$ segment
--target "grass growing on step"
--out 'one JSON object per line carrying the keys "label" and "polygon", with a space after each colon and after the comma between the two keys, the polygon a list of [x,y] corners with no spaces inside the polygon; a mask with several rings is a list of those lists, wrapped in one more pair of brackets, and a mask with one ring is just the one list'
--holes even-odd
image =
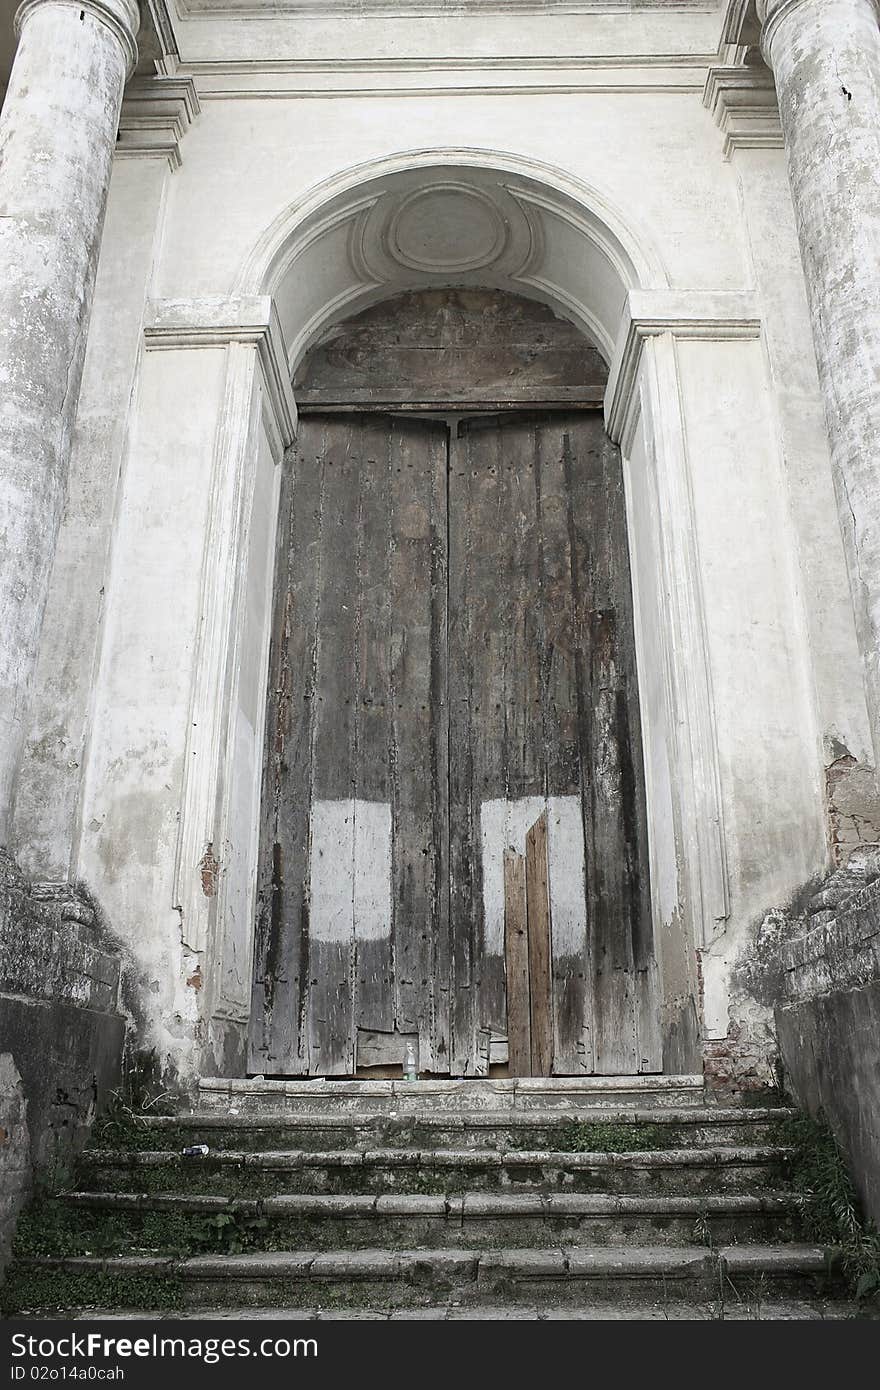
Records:
{"label": "grass growing on step", "polygon": [[801,1115],[779,1123],[779,1141],[793,1149],[790,1167],[792,1185],[806,1234],[819,1244],[836,1246],[841,1250],[843,1269],[851,1292],[857,1300],[868,1299],[880,1302],[880,1233],[862,1218],[858,1198],[843,1154],[831,1129],[824,1120]]}
{"label": "grass growing on step", "polygon": [[570,1152],[619,1153],[668,1149],[674,1146],[668,1128],[660,1124],[650,1123],[597,1123],[573,1120],[561,1128],[558,1138],[554,1145],[559,1151]]}
{"label": "grass growing on step", "polygon": [[164,1093],[154,1097],[144,1095],[134,1096],[118,1090],[113,1092],[103,1113],[93,1126],[89,1147],[129,1150],[141,1150],[159,1147],[175,1148],[191,1141],[184,1130],[177,1131],[176,1127],[163,1129],[161,1140],[157,1141],[156,1132],[145,1123],[150,1117],[174,1115],[175,1111],[174,1099]]}
{"label": "grass growing on step", "polygon": [[61,1270],[31,1269],[13,1265],[0,1292],[0,1315],[7,1317],[34,1312],[50,1313],[76,1309],[118,1309],[137,1308],[154,1311],[177,1310],[183,1307],[183,1286],[180,1280],[170,1276],[149,1277],[127,1274],[109,1274],[94,1272],[76,1274]]}
{"label": "grass growing on step", "polygon": [[23,1215],[17,1228],[13,1250],[16,1257],[44,1257],[138,1255],[162,1255],[235,1254],[261,1246],[270,1222],[259,1212],[239,1212],[196,1213],[156,1211],[114,1211],[66,1206],[62,1201],[36,1201]]}

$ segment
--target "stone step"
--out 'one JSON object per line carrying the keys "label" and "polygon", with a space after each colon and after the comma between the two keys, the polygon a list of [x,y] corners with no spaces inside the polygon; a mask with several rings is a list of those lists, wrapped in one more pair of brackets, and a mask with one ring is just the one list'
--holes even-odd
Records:
{"label": "stone step", "polygon": [[175,1116],[139,1118],[125,1137],[129,1146],[143,1149],[180,1148],[204,1142],[213,1150],[381,1148],[459,1147],[501,1149],[596,1150],[754,1144],[771,1143],[781,1124],[795,1114],[784,1107],[691,1106],[683,1108],[591,1108],[585,1117],[558,1110],[509,1111],[415,1111],[402,1115],[390,1111],[346,1113],[303,1112],[295,1115],[265,1115],[257,1111],[237,1115],[207,1111]]}
{"label": "stone step", "polygon": [[309,1251],[210,1256],[181,1259],[132,1256],[106,1259],[85,1257],[18,1259],[10,1274],[13,1299],[17,1283],[30,1291],[30,1310],[74,1307],[224,1308],[338,1307],[381,1309],[438,1306],[463,1300],[486,1307],[507,1304],[633,1307],[646,1302],[743,1301],[770,1297],[831,1295],[837,1290],[836,1253],[810,1246],[792,1244],[784,1246],[728,1246],[712,1251],[700,1246],[564,1247],[533,1249],[388,1251],[384,1249]]}
{"label": "stone step", "polygon": [[791,1151],[783,1146],[730,1146],[606,1153],[471,1149],[344,1149],[336,1151],[220,1152],[190,1159],[169,1151],[88,1150],[82,1157],[80,1186],[86,1190],[206,1192],[230,1196],[265,1197],[281,1191],[326,1193],[420,1192],[430,1194],[513,1187],[578,1192],[694,1194],[700,1192],[760,1192],[784,1184],[784,1165]]}
{"label": "stone step", "polygon": [[748,1299],[727,1293],[726,1300],[719,1297],[711,1301],[698,1301],[626,1303],[623,1307],[604,1302],[569,1305],[506,1304],[478,1306],[471,1303],[442,1303],[433,1307],[389,1309],[357,1308],[199,1308],[161,1313],[140,1310],[66,1309],[65,1318],[90,1322],[170,1319],[186,1321],[349,1321],[468,1321],[655,1320],[805,1321],[812,1320],[877,1320],[868,1305],[825,1298],[768,1298],[761,1292]]}
{"label": "stone step", "polygon": [[205,1249],[211,1238],[224,1249],[233,1237],[255,1250],[310,1248],[428,1248],[518,1246],[533,1248],[546,1244],[686,1244],[694,1241],[714,1245],[748,1241],[793,1240],[797,1232],[794,1198],[783,1194],[676,1197],[477,1192],[446,1196],[400,1195],[327,1195],[289,1194],[259,1200],[200,1195],[74,1192],[45,1203],[36,1217],[48,1249],[57,1254],[132,1253]]}
{"label": "stone step", "polygon": [[307,1079],[289,1080],[202,1078],[198,1090],[198,1110],[260,1114],[310,1112],[349,1114],[387,1112],[440,1111],[556,1109],[578,1111],[594,1108],[680,1107],[705,1104],[703,1075],[651,1076],[616,1077],[425,1080],[416,1082]]}

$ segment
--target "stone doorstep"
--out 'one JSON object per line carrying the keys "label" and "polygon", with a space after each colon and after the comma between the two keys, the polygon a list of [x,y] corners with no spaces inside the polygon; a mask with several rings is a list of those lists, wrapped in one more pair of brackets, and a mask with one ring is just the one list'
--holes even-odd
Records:
{"label": "stone doorstep", "polygon": [[722,1312],[717,1301],[628,1304],[621,1307],[606,1304],[560,1307],[519,1304],[496,1306],[452,1303],[425,1308],[400,1309],[286,1308],[208,1308],[155,1312],[136,1310],[72,1310],[66,1315],[75,1320],[102,1321],[201,1321],[377,1321],[536,1321],[581,1320],[589,1321],[626,1320],[688,1321],[705,1320],[762,1321],[855,1320],[866,1317],[864,1309],[850,1302],[833,1302],[818,1298],[814,1300],[784,1299],[763,1299],[759,1307],[747,1301],[725,1305]]}
{"label": "stone doorstep", "polygon": [[206,1108],[258,1106],[263,1114],[274,1105],[280,1109],[297,1108],[304,1101],[351,1111],[366,1104],[378,1110],[396,1107],[405,1111],[422,1106],[443,1109],[588,1108],[598,1102],[631,1097],[635,1104],[652,1096],[656,1105],[700,1103],[704,1097],[703,1075],[564,1078],[541,1078],[400,1081],[394,1080],[276,1080],[204,1078],[199,1082],[199,1096]]}
{"label": "stone doorstep", "polygon": [[[144,1116],[140,1122],[145,1130],[185,1129],[267,1131],[282,1129],[349,1130],[398,1124],[402,1126],[444,1130],[468,1130],[561,1128],[572,1123],[572,1116],[568,1111],[531,1109],[512,1113],[509,1108],[496,1111],[483,1110],[463,1111],[409,1110],[404,1113],[388,1110],[335,1113],[317,1110],[282,1113],[197,1111],[173,1116]],[[632,1108],[590,1108],[588,1123],[596,1125],[641,1124],[712,1126],[765,1124],[792,1118],[798,1112],[786,1106],[734,1107],[693,1105],[683,1108],[644,1109]]]}
{"label": "stone doorstep", "polygon": [[795,1198],[788,1194],[708,1194],[704,1196],[651,1196],[608,1194],[559,1194],[529,1193],[505,1194],[479,1192],[434,1197],[417,1194],[374,1195],[324,1194],[288,1194],[258,1200],[206,1195],[147,1194],[72,1192],[55,1200],[81,1209],[201,1213],[225,1212],[282,1218],[301,1217],[354,1218],[409,1218],[432,1217],[459,1220],[517,1217],[568,1217],[671,1216],[787,1214],[796,1208]]}
{"label": "stone doorstep", "polygon": [[701,1246],[567,1247],[540,1249],[386,1251],[382,1250],[279,1252],[187,1258],[146,1256],[100,1257],[28,1257],[16,1262],[20,1268],[64,1273],[172,1277],[188,1281],[244,1281],[369,1280],[378,1282],[430,1275],[472,1284],[487,1279],[570,1280],[610,1279],[615,1280],[704,1280],[718,1274],[776,1278],[826,1274],[840,1262],[836,1251],[793,1244],[784,1246],[730,1246],[711,1251]]}
{"label": "stone doorstep", "polygon": [[[229,1166],[262,1169],[292,1170],[301,1168],[381,1166],[391,1168],[468,1168],[547,1167],[577,1169],[623,1168],[694,1168],[777,1164],[792,1156],[791,1148],[780,1146],[725,1146],[696,1149],[652,1150],[613,1153],[597,1152],[449,1149],[416,1150],[351,1148],[342,1150],[224,1151],[183,1160],[189,1172],[201,1167]],[[95,1150],[85,1152],[82,1160],[91,1168],[111,1166],[126,1169],[176,1165],[180,1156],[172,1151]]]}

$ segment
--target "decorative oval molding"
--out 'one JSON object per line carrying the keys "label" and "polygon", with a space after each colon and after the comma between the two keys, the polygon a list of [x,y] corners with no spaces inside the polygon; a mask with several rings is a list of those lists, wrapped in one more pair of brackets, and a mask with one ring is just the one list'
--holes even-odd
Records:
{"label": "decorative oval molding", "polygon": [[409,269],[434,274],[444,274],[482,269],[491,266],[505,252],[510,236],[510,229],[498,206],[488,194],[474,186],[448,181],[420,189],[404,198],[391,215],[383,239],[386,252],[400,264]]}

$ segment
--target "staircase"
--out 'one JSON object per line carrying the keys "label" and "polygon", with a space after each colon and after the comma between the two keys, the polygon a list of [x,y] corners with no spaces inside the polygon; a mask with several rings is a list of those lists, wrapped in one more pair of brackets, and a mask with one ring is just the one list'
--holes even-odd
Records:
{"label": "staircase", "polygon": [[[103,1124],[80,1163],[76,1185],[32,1208],[23,1221],[5,1294],[7,1312],[51,1315],[108,1312],[153,1316],[508,1319],[816,1318],[854,1315],[842,1294],[833,1254],[801,1242],[779,1129],[789,1112],[777,1106],[726,1106],[708,1101],[700,1077],[630,1077],[577,1080],[427,1082],[203,1081],[195,1112]],[[183,1149],[207,1144],[209,1153],[184,1157]]]}

